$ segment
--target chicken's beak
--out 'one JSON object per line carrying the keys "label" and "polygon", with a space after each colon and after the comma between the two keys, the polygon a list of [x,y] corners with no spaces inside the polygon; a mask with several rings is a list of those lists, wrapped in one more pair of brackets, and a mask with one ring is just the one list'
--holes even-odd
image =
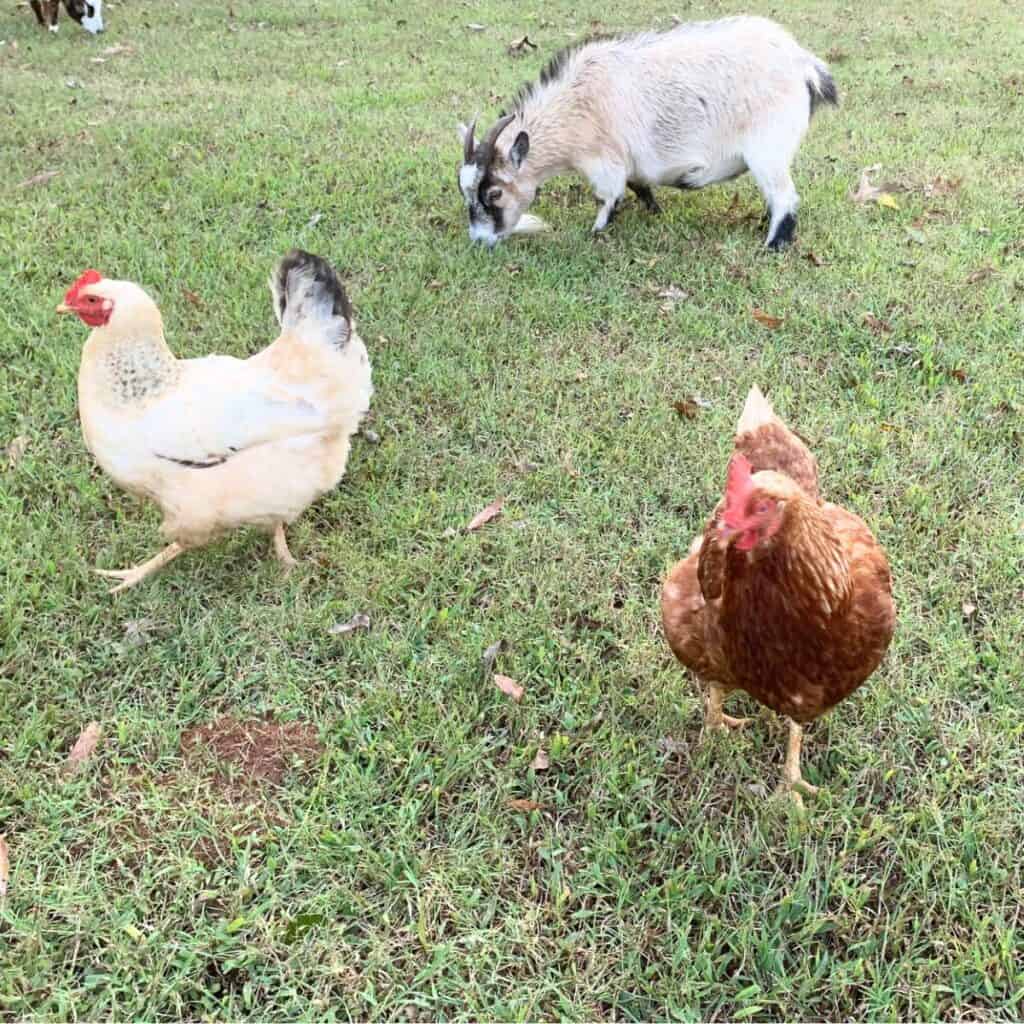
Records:
{"label": "chicken's beak", "polygon": [[73,308],[62,302],[56,308],[56,313],[61,314],[70,314],[76,312]]}

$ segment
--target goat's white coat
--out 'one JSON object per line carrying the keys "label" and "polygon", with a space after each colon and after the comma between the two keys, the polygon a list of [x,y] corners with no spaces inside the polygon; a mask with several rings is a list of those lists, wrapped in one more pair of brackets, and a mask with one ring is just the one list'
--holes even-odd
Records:
{"label": "goat's white coat", "polygon": [[[750,171],[770,209],[769,244],[787,216],[795,214],[799,198],[788,169],[811,119],[811,89],[821,99],[835,99],[826,64],[804,49],[778,24],[759,17],[735,17],[717,21],[685,24],[668,31],[587,43],[569,54],[547,84],[535,84],[516,105],[514,118],[498,138],[490,174],[503,189],[504,235],[511,234],[544,180],[570,169],[586,176],[602,205],[593,227],[596,232],[606,227],[629,184],[699,188]],[[522,130],[529,134],[529,154],[517,171],[507,158],[509,148]],[[467,162],[460,171],[460,186],[469,201],[484,169]]]}

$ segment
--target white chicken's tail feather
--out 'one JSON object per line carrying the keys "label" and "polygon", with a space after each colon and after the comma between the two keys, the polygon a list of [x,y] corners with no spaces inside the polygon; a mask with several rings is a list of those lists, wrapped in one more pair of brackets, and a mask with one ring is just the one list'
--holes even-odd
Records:
{"label": "white chicken's tail feather", "polygon": [[352,309],[338,274],[325,259],[295,248],[281,260],[270,280],[270,285],[275,313],[283,331],[288,331],[312,342],[321,342],[339,350],[346,346],[352,333]]}
{"label": "white chicken's tail feather", "polygon": [[736,429],[736,434],[741,435],[755,430],[765,424],[774,422],[775,416],[772,406],[760,389],[757,384],[753,384],[749,392]]}

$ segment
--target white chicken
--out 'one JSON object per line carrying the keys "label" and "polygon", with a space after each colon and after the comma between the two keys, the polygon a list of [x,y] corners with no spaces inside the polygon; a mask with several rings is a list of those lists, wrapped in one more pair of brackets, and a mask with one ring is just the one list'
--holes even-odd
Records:
{"label": "white chicken", "polygon": [[283,530],[315,500],[338,483],[345,472],[351,440],[368,408],[373,391],[368,353],[353,324],[351,306],[335,270],[323,259],[296,249],[283,258],[269,282],[281,335],[265,349],[246,360],[220,355],[177,360],[165,342],[161,315],[154,301],[135,283],[105,279],[95,270],[86,271],[68,291],[57,312],[75,314],[93,330],[84,346],[78,380],[80,418],[86,443],[105,472],[124,490],[155,501],[164,514],[161,532],[170,543],[153,558],[129,569],[97,572],[118,581],[111,594],[134,586],[182,553],[238,526],[253,525],[272,533],[275,556],[287,567],[295,565]]}

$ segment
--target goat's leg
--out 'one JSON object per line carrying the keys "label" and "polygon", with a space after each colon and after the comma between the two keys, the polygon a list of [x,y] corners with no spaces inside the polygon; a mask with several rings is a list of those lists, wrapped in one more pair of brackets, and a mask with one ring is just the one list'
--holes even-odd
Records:
{"label": "goat's leg", "polygon": [[778,140],[764,140],[750,144],[743,153],[748,167],[768,205],[769,215],[769,224],[766,244],[769,249],[778,250],[790,244],[794,237],[797,221],[796,214],[800,199],[788,169],[803,134],[802,130],[790,140],[790,145],[779,145]]}
{"label": "goat's leg", "polygon": [[627,175],[623,167],[605,162],[587,167],[585,171],[595,195],[602,203],[592,229],[595,234],[602,231],[611,223],[623,198],[626,189]]}
{"label": "goat's leg", "polygon": [[654,195],[653,191],[648,185],[630,181],[628,186],[643,204],[649,213],[656,214],[660,214],[662,211]]}

